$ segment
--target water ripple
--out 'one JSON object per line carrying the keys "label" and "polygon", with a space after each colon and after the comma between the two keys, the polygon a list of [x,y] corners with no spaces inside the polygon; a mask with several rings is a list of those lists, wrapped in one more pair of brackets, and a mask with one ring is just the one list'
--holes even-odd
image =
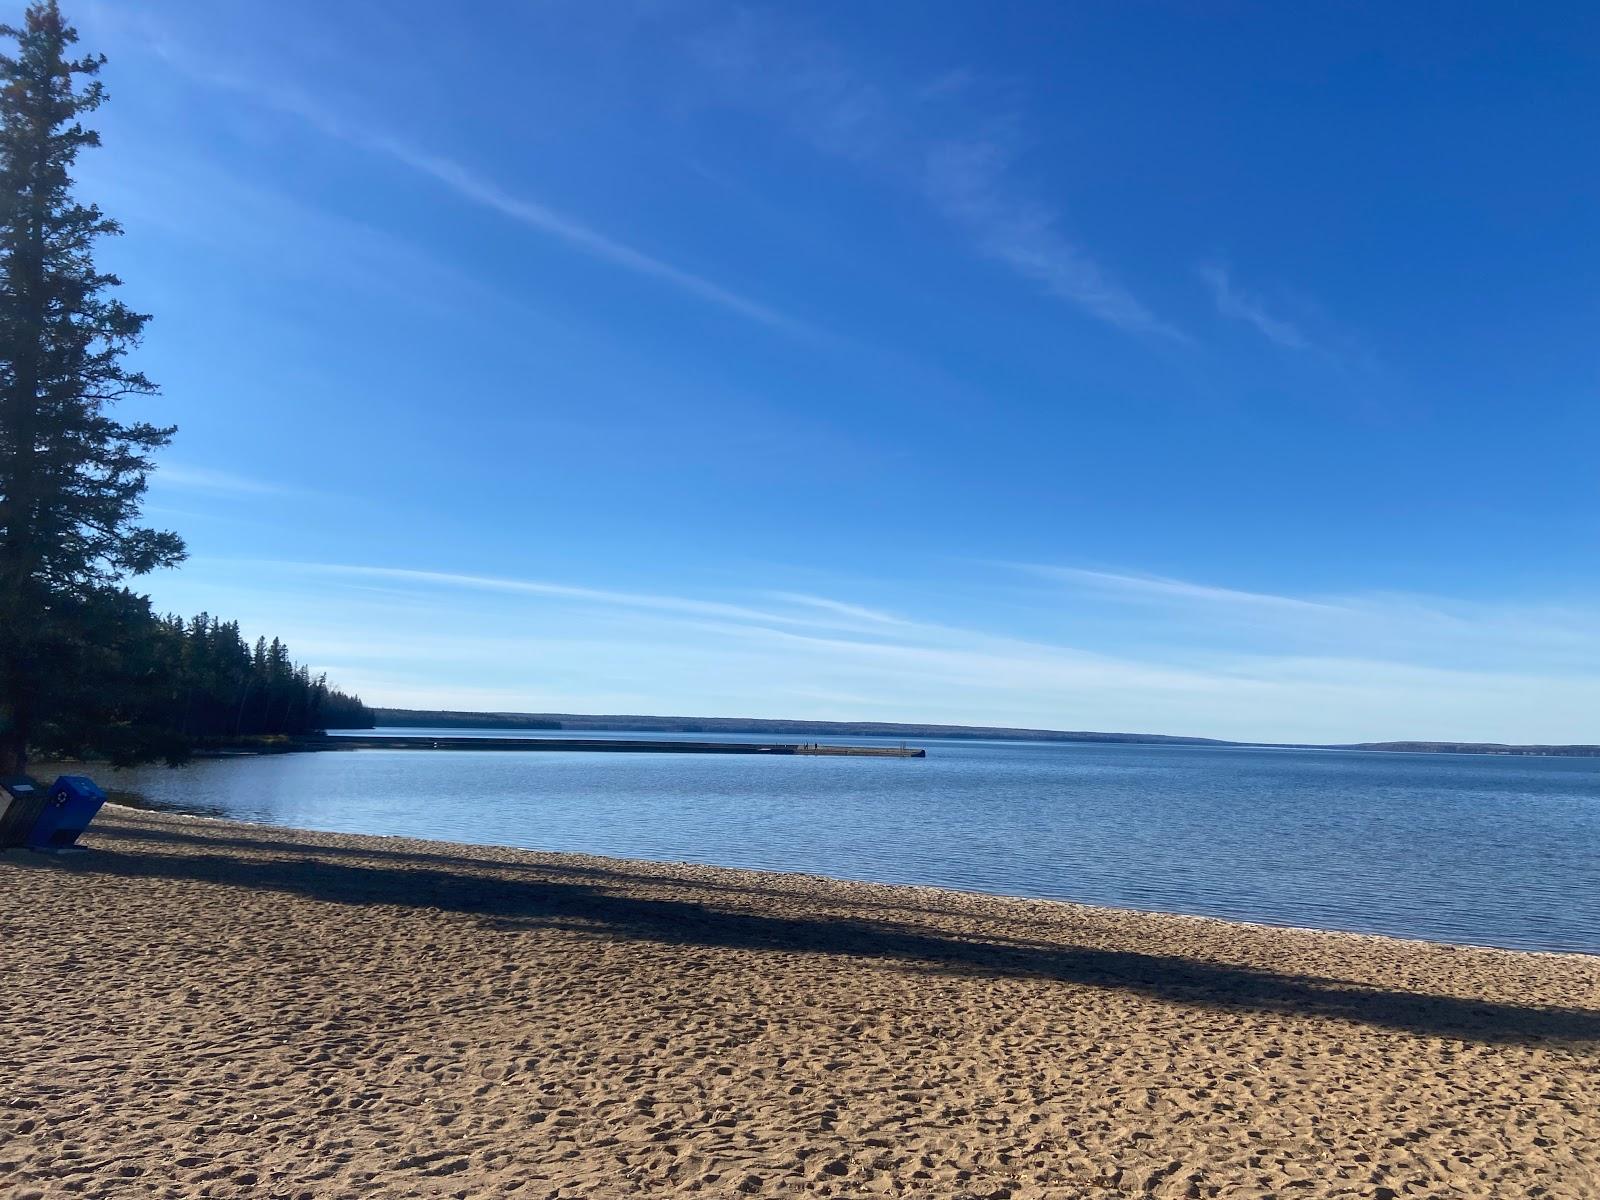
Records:
{"label": "water ripple", "polygon": [[1590,760],[927,741],[927,760],[541,753],[364,751],[205,762],[180,771],[148,769],[112,777],[112,786],[137,790],[157,806],[281,825],[818,874],[1503,947],[1600,952],[1600,764]]}

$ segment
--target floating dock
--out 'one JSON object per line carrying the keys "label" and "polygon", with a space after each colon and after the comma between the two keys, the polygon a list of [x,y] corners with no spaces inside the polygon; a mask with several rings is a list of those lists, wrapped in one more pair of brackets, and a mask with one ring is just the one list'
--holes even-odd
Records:
{"label": "floating dock", "polygon": [[926,749],[901,746],[826,745],[818,743],[738,742],[581,738],[535,738],[414,735],[346,735],[314,739],[299,748],[330,750],[381,749],[432,750],[552,751],[714,754],[746,754],[899,758],[926,758]]}

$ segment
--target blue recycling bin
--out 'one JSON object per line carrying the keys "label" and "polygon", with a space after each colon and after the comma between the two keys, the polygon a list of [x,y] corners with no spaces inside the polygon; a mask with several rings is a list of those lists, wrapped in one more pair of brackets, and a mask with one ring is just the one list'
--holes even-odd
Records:
{"label": "blue recycling bin", "polygon": [[93,819],[106,799],[105,795],[91,779],[79,776],[60,776],[50,788],[46,802],[24,844],[32,850],[55,851],[71,848]]}
{"label": "blue recycling bin", "polygon": [[0,778],[0,849],[24,846],[48,800],[46,789],[32,778],[20,775]]}

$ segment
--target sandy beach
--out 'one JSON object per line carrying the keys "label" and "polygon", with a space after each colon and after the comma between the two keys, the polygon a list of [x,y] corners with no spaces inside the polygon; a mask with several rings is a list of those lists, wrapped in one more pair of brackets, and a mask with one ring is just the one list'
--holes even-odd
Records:
{"label": "sandy beach", "polygon": [[1594,1197],[1600,1194],[1600,959],[1471,949],[798,877],[272,829],[107,807],[76,857],[0,856],[0,1197],[302,1197],[912,1196],[1074,1200],[1081,1197]]}

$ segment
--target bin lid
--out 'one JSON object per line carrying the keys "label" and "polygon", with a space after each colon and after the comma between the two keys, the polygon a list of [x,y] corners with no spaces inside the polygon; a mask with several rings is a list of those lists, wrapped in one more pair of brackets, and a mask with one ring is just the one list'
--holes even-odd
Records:
{"label": "bin lid", "polygon": [[104,793],[90,778],[82,776],[62,775],[57,778],[50,788],[50,795],[54,797],[66,793],[81,798],[104,801],[106,797]]}

